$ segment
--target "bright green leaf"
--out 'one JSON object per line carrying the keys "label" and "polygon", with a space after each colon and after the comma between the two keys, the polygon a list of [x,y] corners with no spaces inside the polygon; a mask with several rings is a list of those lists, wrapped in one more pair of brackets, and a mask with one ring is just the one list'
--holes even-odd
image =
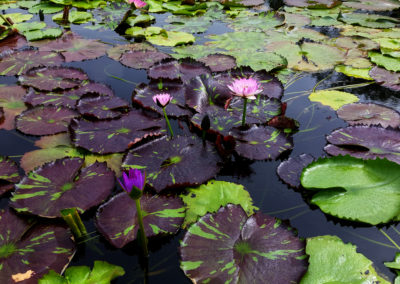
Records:
{"label": "bright green leaf", "polygon": [[319,91],[311,93],[309,96],[310,101],[319,102],[324,105],[325,105],[329,106],[335,110],[339,109],[342,106],[346,104],[353,103],[359,101],[358,97],[349,93],[338,91],[332,90],[334,91]]}

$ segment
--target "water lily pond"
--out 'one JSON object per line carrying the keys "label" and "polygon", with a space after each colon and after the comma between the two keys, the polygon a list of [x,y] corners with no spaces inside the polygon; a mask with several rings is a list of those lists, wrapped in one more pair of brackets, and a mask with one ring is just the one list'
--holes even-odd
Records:
{"label": "water lily pond", "polygon": [[275,283],[400,283],[400,159],[400,2],[395,0],[284,0],[182,1],[148,0],[143,1],[57,0],[12,1],[2,0],[0,9],[0,283]]}

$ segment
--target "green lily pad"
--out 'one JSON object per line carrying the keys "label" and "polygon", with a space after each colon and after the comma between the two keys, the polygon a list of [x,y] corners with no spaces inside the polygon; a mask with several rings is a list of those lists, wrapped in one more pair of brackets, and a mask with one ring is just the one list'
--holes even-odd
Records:
{"label": "green lily pad", "polygon": [[0,122],[0,129],[10,130],[15,128],[15,117],[22,113],[23,111],[27,109],[26,105],[23,101],[23,99],[26,94],[26,89],[20,86],[14,85],[15,86],[9,85],[11,86],[2,86],[0,89],[0,106],[3,110],[4,114],[4,120]]}
{"label": "green lily pad", "polygon": [[321,91],[314,92],[309,95],[309,97],[310,101],[319,102],[324,105],[326,105],[334,109],[334,110],[338,110],[341,107],[346,104],[354,103],[359,101],[358,97],[349,93],[340,91],[331,90],[327,91]]}
{"label": "green lily pad", "polygon": [[39,13],[39,10],[42,10],[44,14],[51,14],[59,12],[63,10],[63,6],[62,5],[58,5],[50,2],[43,2],[37,3],[36,1],[32,1],[36,3],[36,4],[30,7],[29,8],[28,12],[32,14],[35,14]]}
{"label": "green lily pad", "polygon": [[[23,22],[30,20],[33,16],[34,15],[27,14],[15,13],[11,13],[9,14],[3,14],[3,17],[8,18],[10,18],[14,24],[20,23]],[[3,19],[4,18],[0,18],[0,24],[4,24],[5,23]]]}
{"label": "green lily pad", "polygon": [[306,253],[310,255],[309,262],[309,267],[307,272],[300,282],[300,284],[329,283],[376,283],[389,284],[390,282],[379,276],[373,267],[372,262],[362,254],[356,252],[356,246],[350,244],[344,244],[341,239],[336,236],[328,236],[320,236],[307,239]]}
{"label": "green lily pad", "polygon": [[345,6],[357,9],[373,11],[389,11],[394,10],[400,8],[400,4],[395,2],[396,1],[388,0],[381,0],[377,1],[365,0],[359,0],[355,1],[344,1],[343,4]]}
{"label": "green lily pad", "polygon": [[[69,13],[68,18],[69,23],[80,24],[86,23],[93,20],[93,16],[91,13],[82,11],[70,10]],[[58,22],[62,22],[63,20],[63,13],[61,13],[54,15],[52,18],[53,21]]]}
{"label": "green lily pad", "polygon": [[284,0],[284,3],[289,6],[301,7],[313,9],[320,9],[333,8],[341,4],[341,1],[337,0]]}
{"label": "green lily pad", "polygon": [[400,270],[400,253],[397,252],[395,258],[396,259],[392,262],[384,262],[384,265],[389,268],[397,270]]}
{"label": "green lily pad", "polygon": [[373,67],[367,68],[355,68],[351,66],[339,65],[340,66],[336,66],[335,69],[336,72],[340,72],[350,77],[359,78],[367,80],[373,80],[369,74],[369,72],[372,68]]}
{"label": "green lily pad", "polygon": [[400,71],[400,58],[395,58],[390,56],[384,55],[378,52],[370,51],[368,54],[372,62],[373,62],[379,66],[383,66],[386,70],[393,71],[397,72]]}
{"label": "green lily pad", "polygon": [[183,44],[192,43],[195,41],[195,37],[191,34],[183,32],[169,31],[165,31],[165,33],[156,34],[148,36],[146,36],[146,39],[151,43],[156,45],[167,46],[175,46]]}
{"label": "green lily pad", "polygon": [[231,28],[236,31],[253,32],[262,32],[267,31],[275,27],[282,25],[285,19],[283,15],[274,12],[262,13],[254,13],[244,10],[243,10],[232,20],[227,19],[228,25]]}
{"label": "green lily pad", "polygon": [[312,198],[311,202],[320,207],[323,212],[340,218],[362,222],[374,225],[389,222],[393,220],[400,220],[400,179],[397,178],[400,169],[400,165],[384,159],[366,160],[359,159],[348,156],[337,156],[335,157],[319,159],[306,167],[303,171],[301,178],[301,185],[308,190],[318,191]]}
{"label": "green lily pad", "polygon": [[395,18],[386,16],[370,14],[352,13],[343,13],[345,14],[341,14],[340,20],[348,24],[355,25],[359,25],[364,27],[375,28],[391,28],[396,27],[399,22],[399,20]]}
{"label": "green lily pad", "polygon": [[195,17],[187,16],[179,16],[171,15],[165,20],[169,24],[163,27],[168,31],[185,32],[192,34],[197,33],[202,33],[207,31],[212,24],[212,19],[205,16],[199,16]]}
{"label": "green lily pad", "polygon": [[54,39],[60,37],[62,34],[63,33],[61,29],[57,28],[47,28],[49,29],[39,30],[29,31],[24,33],[24,35],[28,41],[33,41],[47,39]]}

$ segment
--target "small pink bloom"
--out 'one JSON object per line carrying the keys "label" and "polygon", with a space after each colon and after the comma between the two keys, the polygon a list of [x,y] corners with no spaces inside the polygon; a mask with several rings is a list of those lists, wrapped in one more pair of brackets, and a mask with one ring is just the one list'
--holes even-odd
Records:
{"label": "small pink bloom", "polygon": [[146,2],[139,0],[129,0],[127,1],[131,4],[133,3],[137,9],[139,9],[144,7],[148,4]]}
{"label": "small pink bloom", "polygon": [[172,96],[170,94],[166,93],[162,93],[153,96],[153,100],[158,106],[163,108],[167,106],[172,99]]}
{"label": "small pink bloom", "polygon": [[256,99],[256,95],[262,92],[262,88],[260,84],[256,79],[252,78],[237,78],[239,79],[235,79],[231,85],[228,85],[228,88],[233,92],[235,96],[239,96],[245,98],[253,100]]}

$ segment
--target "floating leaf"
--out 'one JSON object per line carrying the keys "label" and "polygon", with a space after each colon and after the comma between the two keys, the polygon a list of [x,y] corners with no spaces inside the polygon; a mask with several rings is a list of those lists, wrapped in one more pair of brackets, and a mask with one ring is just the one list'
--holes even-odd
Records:
{"label": "floating leaf", "polygon": [[12,35],[11,35],[6,38],[1,40],[0,45],[0,53],[2,53],[6,51],[8,52],[24,47],[28,45],[28,43],[24,37],[16,33]]}
{"label": "floating leaf", "polygon": [[309,190],[317,191],[310,202],[319,206],[323,212],[344,219],[358,221],[374,225],[400,219],[400,179],[396,178],[400,169],[400,165],[384,159],[368,160],[359,159],[348,156],[336,156],[338,157],[325,158],[319,159],[306,167],[303,171],[301,178],[301,183],[303,187]]}
{"label": "floating leaf", "polygon": [[72,119],[78,116],[78,113],[73,110],[64,107],[46,106],[38,106],[31,109],[25,111],[20,114],[16,119],[16,128],[20,131],[26,134],[35,135],[48,135],[66,131],[68,130],[68,126]]}
{"label": "floating leaf", "polygon": [[400,73],[396,72],[387,71],[386,69],[380,68],[376,66],[370,70],[369,74],[376,82],[382,86],[390,89],[396,91],[400,91]]}
{"label": "floating leaf", "polygon": [[320,236],[307,239],[306,253],[310,255],[309,262],[310,264],[307,272],[300,282],[301,284],[324,283],[376,283],[389,284],[390,282],[379,276],[373,267],[371,261],[363,255],[356,252],[356,246],[350,244],[344,244],[341,239],[336,236],[327,236]]}
{"label": "floating leaf", "polygon": [[396,27],[396,26],[399,22],[399,20],[395,18],[386,16],[369,14],[353,13],[345,13],[341,15],[340,20],[348,24],[355,25],[359,25],[364,27],[375,28],[391,28]]}
{"label": "floating leaf", "polygon": [[[135,168],[143,169],[146,171],[147,183],[158,192],[168,188],[186,186],[196,186],[214,177],[219,169],[220,158],[214,148],[207,142],[204,147],[200,139],[196,137],[187,137],[179,136],[170,140],[165,137],[161,138],[130,151],[125,158],[123,165],[124,169]],[[196,169],[194,173],[193,169]]]}
{"label": "floating leaf", "polygon": [[273,28],[282,25],[285,19],[282,15],[274,12],[262,13],[253,13],[245,10],[240,12],[232,21],[227,20],[228,26],[236,31],[253,32],[263,32],[268,31]]}
{"label": "floating leaf", "polygon": [[125,53],[121,55],[119,61],[126,66],[137,69],[147,69],[151,67],[157,62],[171,57],[168,54],[154,50],[139,50],[137,51],[125,52]]}
{"label": "floating leaf", "polygon": [[392,262],[384,262],[384,265],[389,268],[393,269],[398,270],[400,269],[400,253],[397,252],[395,258],[396,259]]}
{"label": "floating leaf", "polygon": [[32,14],[36,14],[39,13],[40,10],[42,10],[44,14],[51,14],[59,12],[63,10],[63,6],[62,5],[58,5],[50,2],[41,2],[39,3],[38,3],[29,8],[28,12]]}
{"label": "floating leaf", "polygon": [[254,214],[254,210],[259,209],[253,205],[253,201],[248,193],[242,185],[223,181],[210,181],[205,185],[201,185],[196,188],[186,188],[187,194],[180,196],[185,204],[187,209],[184,222],[182,226],[184,228],[191,224],[196,222],[198,218],[203,216],[208,213],[216,213],[220,208],[229,204],[233,204],[240,205],[246,212],[248,216]]}
{"label": "floating leaf", "polygon": [[388,70],[397,72],[400,71],[400,58],[396,58],[384,55],[380,53],[371,51],[368,54],[372,62],[373,62],[379,66],[381,66]]}
{"label": "floating leaf", "polygon": [[[326,137],[329,144],[324,149],[328,154],[337,156],[338,155],[344,155],[348,154],[355,157],[364,159],[387,158],[387,159],[400,164],[400,148],[399,144],[400,138],[400,131],[378,127],[364,126],[349,126],[351,127],[342,128],[335,131]],[[370,138],[374,136],[374,140]]]}
{"label": "floating leaf", "polygon": [[199,16],[195,17],[187,16],[180,16],[170,15],[165,21],[170,24],[163,27],[170,31],[185,32],[193,34],[206,32],[212,24],[212,19],[205,16]]}
{"label": "floating leaf", "polygon": [[[33,16],[34,15],[27,14],[15,13],[11,13],[9,14],[3,14],[3,17],[6,18],[10,18],[13,23],[15,24],[23,22],[30,20]],[[1,19],[0,17],[0,24],[4,24],[5,22],[2,17]]]}
{"label": "floating leaf", "polygon": [[303,7],[305,8],[316,9],[320,9],[333,8],[341,4],[341,1],[337,0],[284,0],[284,3],[289,6]]}
{"label": "floating leaf", "polygon": [[[86,23],[93,20],[93,15],[89,12],[82,11],[70,10],[68,16],[68,22],[76,24],[81,24]],[[60,13],[53,16],[52,19],[55,22],[62,22],[63,20],[63,13]]]}
{"label": "floating leaf", "polygon": [[[98,229],[114,247],[121,248],[130,242],[136,239],[139,226],[137,222],[137,213],[135,203],[125,192],[122,192],[100,207],[97,214],[96,224]],[[143,218],[144,231],[147,237],[152,237],[161,234],[172,234],[176,233],[183,221],[185,214],[185,210],[181,199],[176,197],[167,197],[159,195],[152,196],[145,193],[140,199],[141,207],[144,213]],[[123,215],[116,213],[124,211]]]}
{"label": "floating leaf", "polygon": [[393,109],[383,106],[371,103],[367,104],[363,103],[355,103],[353,104],[348,104],[343,106],[337,110],[337,114],[339,118],[343,119],[351,125],[359,124],[370,125],[380,125],[386,128],[390,126],[396,128],[400,126],[400,114]]}
{"label": "floating leaf", "polygon": [[400,4],[390,0],[371,1],[369,0],[359,0],[355,1],[344,1],[343,4],[345,6],[357,9],[367,10],[374,11],[389,11],[394,10],[400,8]]}
{"label": "floating leaf", "polygon": [[83,167],[83,160],[79,158],[64,158],[38,168],[26,175],[16,187],[17,189],[12,196],[10,205],[19,212],[27,212],[44,217],[50,218],[61,217],[60,210],[75,207],[82,213],[88,209],[102,203],[109,195],[114,185],[114,173],[103,163],[96,163],[87,167]]}
{"label": "floating leaf", "polygon": [[36,283],[46,273],[51,269],[61,273],[65,267],[70,261],[75,252],[75,248],[71,233],[64,227],[57,225],[37,225],[31,228],[33,223],[19,217],[8,209],[0,211],[0,256],[1,254],[0,264],[2,268],[0,275],[0,283],[16,283],[25,280],[23,283]]}
{"label": "floating leaf", "polygon": [[284,161],[278,166],[277,171],[278,176],[287,184],[294,188],[299,188],[301,184],[300,179],[301,174],[304,168],[312,162],[313,162],[315,158],[308,154],[302,154],[295,157],[288,158],[290,159]]}
{"label": "floating leaf", "polygon": [[202,62],[211,69],[212,72],[220,72],[235,68],[236,66],[236,61],[234,57],[228,55],[218,54],[211,54],[207,56],[199,59],[200,62]]}
{"label": "floating leaf", "polygon": [[2,86],[0,89],[0,106],[3,110],[4,114],[4,121],[0,121],[0,129],[4,129],[9,130],[14,129],[15,125],[15,117],[24,111],[26,107],[23,101],[24,95],[25,97],[26,91],[23,87],[14,85],[15,86]]}
{"label": "floating leaf", "polygon": [[14,161],[7,157],[3,156],[0,155],[0,196],[14,188],[14,184],[18,182],[20,178],[18,171],[18,167],[16,163]]}
{"label": "floating leaf", "polygon": [[317,91],[310,94],[309,97],[310,101],[316,102],[320,102],[321,104],[326,105],[334,109],[335,110],[337,110],[341,107],[346,104],[354,103],[359,101],[358,97],[349,93],[340,91],[329,91],[331,90],[326,91],[322,90],[323,91]]}
{"label": "floating leaf", "polygon": [[165,31],[166,35],[164,34],[155,34],[150,36],[146,36],[146,39],[151,43],[156,45],[167,46],[176,46],[181,44],[185,44],[192,43],[195,41],[195,37],[191,34],[183,32],[167,31]]}
{"label": "floating leaf", "polygon": [[340,66],[336,66],[335,69],[336,72],[340,72],[350,77],[360,78],[362,79],[369,80],[373,80],[369,74],[371,68],[355,68],[351,66],[339,65]]}
{"label": "floating leaf", "polygon": [[80,114],[87,117],[93,117],[99,119],[105,119],[118,118],[124,113],[128,112],[129,108],[129,104],[124,99],[117,97],[99,96],[97,97],[87,97],[80,99],[77,105],[77,109]]}
{"label": "floating leaf", "polygon": [[157,51],[157,49],[150,45],[146,43],[131,43],[133,44],[117,45],[107,50],[107,55],[111,58],[117,61],[119,61],[122,55],[127,52],[144,51]]}
{"label": "floating leaf", "polygon": [[271,283],[298,283],[307,269],[307,263],[305,253],[305,244],[294,235],[293,229],[283,224],[280,220],[258,213],[249,217],[240,206],[230,205],[222,208],[215,214],[208,214],[204,216],[196,223],[190,226],[181,243],[180,251],[181,259],[181,268],[194,283],[263,283],[267,280]]}
{"label": "floating leaf", "polygon": [[26,32],[24,34],[27,40],[32,41],[47,39],[52,39],[60,37],[62,34],[62,30],[58,28],[47,28],[49,29],[42,30],[38,30]]}
{"label": "floating leaf", "polygon": [[151,118],[138,111],[132,111],[121,116],[120,118],[108,121],[90,121],[80,118],[72,121],[70,129],[73,144],[78,147],[81,147],[95,153],[102,154],[121,152],[125,151],[131,146],[146,137],[161,135],[164,130],[161,129],[165,122],[164,120]]}

